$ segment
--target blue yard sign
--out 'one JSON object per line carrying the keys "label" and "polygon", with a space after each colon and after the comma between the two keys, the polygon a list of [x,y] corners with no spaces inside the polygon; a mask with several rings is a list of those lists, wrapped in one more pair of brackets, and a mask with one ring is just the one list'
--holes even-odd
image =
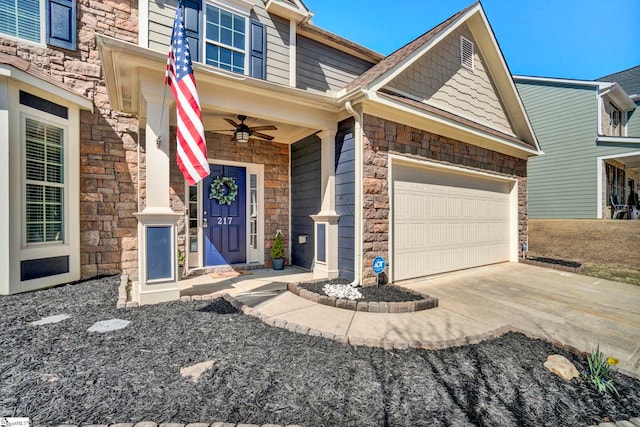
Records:
{"label": "blue yard sign", "polygon": [[380,256],[377,256],[373,261],[373,270],[375,274],[379,274],[383,272],[386,266],[386,264],[384,258]]}

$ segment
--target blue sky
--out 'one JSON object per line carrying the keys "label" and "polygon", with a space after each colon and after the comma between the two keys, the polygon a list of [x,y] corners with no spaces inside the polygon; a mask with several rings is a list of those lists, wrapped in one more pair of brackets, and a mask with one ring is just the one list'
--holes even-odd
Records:
{"label": "blue sky", "polygon": [[[512,74],[590,80],[635,66],[640,64],[640,0],[483,0],[482,4]],[[472,0],[303,0],[306,6],[314,13],[313,22],[321,27],[383,54],[389,54],[472,3]]]}

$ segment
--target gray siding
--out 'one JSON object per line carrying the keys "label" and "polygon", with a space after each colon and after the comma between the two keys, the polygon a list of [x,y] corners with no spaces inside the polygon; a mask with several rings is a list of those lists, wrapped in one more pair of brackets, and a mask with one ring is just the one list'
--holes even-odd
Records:
{"label": "gray siding", "polygon": [[627,127],[627,136],[632,137],[640,137],[640,102],[636,102],[636,109],[631,112],[628,118]]}
{"label": "gray siding", "polygon": [[176,1],[168,2],[152,0],[149,3],[149,48],[163,52],[167,51],[169,46],[173,21],[175,14]]}
{"label": "gray siding", "polygon": [[[295,143],[291,147],[291,208],[292,264],[306,268],[311,268],[313,264],[314,250],[314,221],[308,216],[319,213],[321,206],[321,140],[314,135]],[[306,244],[297,243],[300,235],[308,235]]]}
{"label": "gray siding", "polygon": [[252,17],[265,25],[266,32],[267,56],[266,70],[267,74],[266,80],[272,82],[289,86],[289,60],[290,56],[289,43],[289,21],[277,16],[268,13],[264,8],[264,4],[260,1],[253,10]]}
{"label": "gray siding", "polygon": [[355,185],[355,170],[354,127],[354,120],[350,119],[340,123],[338,132],[336,136],[335,160],[336,212],[340,216],[338,226],[338,262],[339,276],[350,280],[354,279],[354,241]]}
{"label": "gray siding", "polygon": [[530,158],[528,162],[528,213],[530,218],[597,218],[597,174],[598,170],[597,157],[618,154],[638,149],[596,145],[597,131],[597,111],[596,89],[591,87],[534,83],[530,82],[517,82],[517,87],[544,155]]}
{"label": "gray siding", "polygon": [[[267,55],[267,80],[272,82],[289,85],[289,21],[268,13],[264,8],[264,2],[257,0],[250,17],[264,24],[266,31]],[[149,4],[149,48],[163,52],[167,51],[170,39],[172,26],[175,13],[175,1],[151,0]]]}
{"label": "gray siding", "polygon": [[373,64],[310,39],[302,36],[297,36],[297,87],[301,89],[310,89],[325,92],[329,90],[336,91],[341,89],[348,83],[373,66]]}

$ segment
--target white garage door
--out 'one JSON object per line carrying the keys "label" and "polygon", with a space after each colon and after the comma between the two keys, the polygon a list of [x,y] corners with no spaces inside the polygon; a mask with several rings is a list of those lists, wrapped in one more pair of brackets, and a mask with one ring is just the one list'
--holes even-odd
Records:
{"label": "white garage door", "polygon": [[401,280],[510,260],[510,191],[513,183],[488,179],[480,175],[456,173],[439,169],[431,169],[395,164],[393,171],[393,252],[394,280]]}

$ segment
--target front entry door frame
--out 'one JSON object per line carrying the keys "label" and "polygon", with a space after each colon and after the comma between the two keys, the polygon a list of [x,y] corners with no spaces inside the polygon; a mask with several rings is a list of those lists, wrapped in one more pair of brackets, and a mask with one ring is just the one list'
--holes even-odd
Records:
{"label": "front entry door frame", "polygon": [[[246,251],[246,259],[248,264],[263,264],[265,259],[264,236],[264,165],[214,159],[208,159],[209,163],[218,165],[244,167],[246,171]],[[188,268],[204,268],[204,241],[203,218],[203,184],[201,180],[197,185],[198,227],[197,231],[198,241],[198,251],[197,256],[190,256],[190,245],[186,244],[187,253],[185,259],[190,261]],[[189,221],[185,221],[186,234],[188,237],[193,230],[189,230]],[[186,191],[185,200],[189,200],[189,186],[185,185]],[[252,175],[255,176],[256,187],[252,187]],[[252,223],[255,223],[255,233],[252,232]],[[252,217],[256,220],[252,222]],[[193,262],[197,260],[197,264]]]}

